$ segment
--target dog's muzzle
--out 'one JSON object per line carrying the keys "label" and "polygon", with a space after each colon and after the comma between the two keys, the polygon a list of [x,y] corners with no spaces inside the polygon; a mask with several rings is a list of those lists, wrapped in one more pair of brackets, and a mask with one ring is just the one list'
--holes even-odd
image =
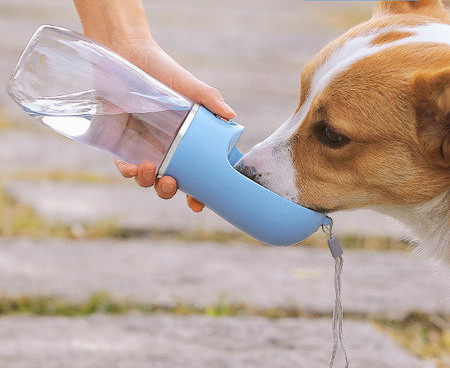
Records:
{"label": "dog's muzzle", "polygon": [[261,174],[257,172],[256,168],[253,166],[249,166],[245,165],[245,163],[241,161],[235,167],[236,170],[253,181],[261,185],[262,185],[261,180],[262,175]]}

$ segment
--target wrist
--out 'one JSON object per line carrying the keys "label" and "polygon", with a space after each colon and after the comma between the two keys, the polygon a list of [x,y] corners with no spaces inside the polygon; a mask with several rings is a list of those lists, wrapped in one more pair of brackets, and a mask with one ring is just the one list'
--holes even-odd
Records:
{"label": "wrist", "polygon": [[141,0],[74,0],[83,28],[85,35],[103,44],[112,48],[121,47],[130,42],[141,42],[150,43],[154,42]]}

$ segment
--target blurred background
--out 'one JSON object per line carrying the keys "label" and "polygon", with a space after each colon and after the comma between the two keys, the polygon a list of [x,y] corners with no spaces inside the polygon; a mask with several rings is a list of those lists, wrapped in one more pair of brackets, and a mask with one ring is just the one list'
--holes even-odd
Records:
{"label": "blurred background", "polygon": [[[73,3],[67,0],[0,0],[0,223],[0,367],[278,367],[282,368],[326,366],[331,347],[331,309],[334,302],[333,262],[326,247],[326,235],[318,233],[300,245],[285,249],[262,246],[207,210],[198,215],[188,211],[182,192],[171,201],[160,200],[154,193],[120,177],[110,157],[59,137],[29,118],[8,97],[4,87],[31,35],[40,24],[52,24],[82,31]],[[238,115],[234,120],[247,126],[239,147],[245,152],[276,129],[295,110],[299,100],[300,69],[321,48],[350,27],[370,17],[375,2],[310,2],[298,0],[216,1],[144,0],[155,39],[171,56],[200,79],[219,89]],[[408,231],[395,221],[367,210],[340,212],[334,215],[335,229],[345,249],[343,299],[346,316],[344,328],[354,367],[450,367],[449,286],[430,261],[412,254],[405,239]]]}

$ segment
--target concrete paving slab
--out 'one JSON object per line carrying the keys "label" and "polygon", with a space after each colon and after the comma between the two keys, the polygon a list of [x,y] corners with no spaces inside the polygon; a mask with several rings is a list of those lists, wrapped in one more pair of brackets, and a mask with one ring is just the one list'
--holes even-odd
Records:
{"label": "concrete paving slab", "polygon": [[[181,302],[204,308],[222,301],[229,303],[243,303],[261,309],[281,307],[326,313],[330,311],[334,300],[333,279],[334,264],[328,250],[297,247],[271,247],[239,244],[227,245],[204,243],[199,244],[170,241],[101,241],[85,242],[50,240],[40,241],[2,239],[0,243],[0,295],[13,297],[23,295],[54,295],[72,301],[84,301],[95,292],[106,292],[116,298],[126,298],[140,302],[171,306]],[[344,256],[345,262],[343,274],[343,301],[346,312],[350,312],[400,318],[413,311],[450,313],[450,292],[447,280],[434,272],[434,266],[431,262],[405,253],[387,252],[347,251]]]}
{"label": "concrete paving slab", "polygon": [[70,174],[85,173],[89,173],[101,177],[117,179],[121,177],[114,164],[110,155],[106,153],[94,150],[53,133],[47,128],[41,125],[36,121],[31,118],[30,125],[36,129],[28,130],[9,130],[0,132],[0,172],[12,174],[23,173],[46,173],[58,171]]}
{"label": "concrete paving slab", "polygon": [[[218,231],[235,233],[239,231],[208,209],[199,214],[195,214],[187,208],[184,194],[180,192],[170,201],[161,200],[152,189],[139,188],[133,181],[126,182],[124,178],[122,183],[115,184],[111,183],[101,184],[70,182],[30,181],[8,181],[5,186],[6,191],[18,201],[32,206],[41,217],[51,222],[59,222],[71,225],[82,223],[90,223],[107,219],[116,220],[119,227],[129,229],[171,231],[190,233],[200,231],[213,232]],[[332,215],[335,226],[334,230],[337,235],[356,235],[390,237],[398,239],[405,238],[408,233],[407,229],[388,217],[368,210],[339,212]]]}
{"label": "concrete paving slab", "polygon": [[181,192],[177,193],[176,197],[169,201],[163,200],[157,196],[153,188],[139,188],[133,179],[128,182],[123,178],[123,183],[115,184],[69,183],[55,183],[48,181],[9,182],[5,187],[6,191],[16,199],[33,207],[39,216],[53,223],[60,223],[72,225],[91,223],[98,221],[107,220],[117,221],[117,226],[127,229],[169,231],[180,231],[188,233],[200,231],[224,231],[234,233],[238,231],[214,213],[208,210],[196,215],[187,207],[185,197]]}
{"label": "concrete paving slab", "polygon": [[[327,367],[331,341],[330,321],[325,319],[315,320],[298,319],[270,320],[255,317],[215,318],[199,316],[145,316],[139,315],[113,316],[95,315],[87,318],[33,317],[20,316],[0,318],[0,366],[7,368],[47,367],[108,368],[112,367],[193,368],[291,368]],[[432,364],[414,357],[401,348],[390,338],[365,322],[346,321],[345,327],[346,339],[352,360],[352,367],[377,368],[432,368]],[[340,355],[336,366],[343,366]]]}

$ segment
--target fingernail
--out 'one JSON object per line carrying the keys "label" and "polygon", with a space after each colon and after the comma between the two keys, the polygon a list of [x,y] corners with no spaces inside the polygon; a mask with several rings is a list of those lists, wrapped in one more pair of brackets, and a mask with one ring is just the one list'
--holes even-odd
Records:
{"label": "fingernail", "polygon": [[171,193],[172,189],[171,186],[168,185],[164,183],[162,183],[161,186],[162,191],[166,194],[167,194]]}
{"label": "fingernail", "polygon": [[236,115],[235,111],[226,103],[225,102],[221,102],[222,107],[226,110],[227,110],[227,112],[231,114]]}

